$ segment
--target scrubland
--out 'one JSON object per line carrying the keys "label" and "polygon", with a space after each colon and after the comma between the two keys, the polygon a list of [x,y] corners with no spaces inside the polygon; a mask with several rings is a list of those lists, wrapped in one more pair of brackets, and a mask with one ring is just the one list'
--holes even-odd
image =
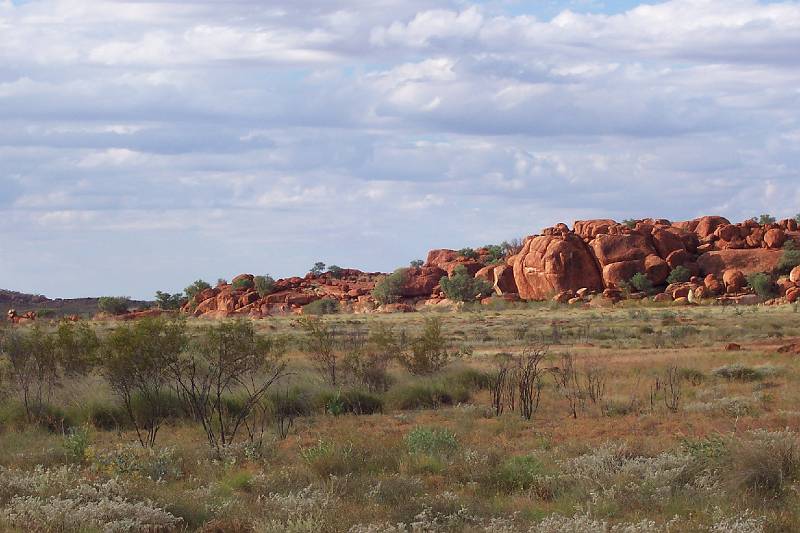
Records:
{"label": "scrubland", "polygon": [[[800,313],[796,307],[654,307],[630,302],[611,308],[584,309],[546,304],[475,308],[458,313],[418,313],[383,315],[332,315],[304,321],[289,317],[252,322],[241,330],[256,354],[269,353],[269,365],[248,367],[248,379],[223,386],[216,406],[212,389],[201,405],[173,380],[171,366],[164,366],[159,393],[148,400],[134,384],[127,406],[105,358],[119,355],[110,339],[125,347],[119,327],[131,333],[137,325],[94,324],[98,345],[89,343],[91,364],[67,366],[46,384],[39,404],[27,410],[12,360],[4,354],[0,428],[0,531],[187,531],[320,532],[481,531],[513,532],[800,531],[800,362],[789,346],[800,341]],[[181,324],[185,338],[175,375],[187,380],[187,363],[195,364],[193,376],[210,377],[214,359],[185,356],[214,343],[207,323],[193,320]],[[241,417],[240,430],[222,444],[219,431]],[[268,384],[248,407],[246,388]],[[6,353],[19,330],[2,330]],[[141,438],[155,423],[158,427],[153,440]]]}

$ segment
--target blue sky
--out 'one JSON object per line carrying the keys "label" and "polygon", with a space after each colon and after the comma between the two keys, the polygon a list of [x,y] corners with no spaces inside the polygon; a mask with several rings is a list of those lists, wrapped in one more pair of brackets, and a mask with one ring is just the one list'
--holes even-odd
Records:
{"label": "blue sky", "polygon": [[674,0],[663,2],[464,0],[125,1],[117,0],[0,0],[0,210],[5,221],[0,230],[0,287],[61,297],[115,294],[149,298],[157,290],[177,291],[196,279],[229,278],[243,271],[280,277],[304,272],[316,261],[376,271],[389,271],[438,247],[476,246],[532,234],[553,223],[591,217],[663,217],[679,220],[710,213],[741,219],[767,212],[783,218],[800,212],[800,1]]}

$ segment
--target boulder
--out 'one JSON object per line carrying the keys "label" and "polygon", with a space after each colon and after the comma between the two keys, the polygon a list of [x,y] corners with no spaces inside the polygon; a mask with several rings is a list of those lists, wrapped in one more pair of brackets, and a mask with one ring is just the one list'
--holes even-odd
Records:
{"label": "boulder", "polygon": [[653,285],[661,285],[665,283],[671,272],[671,269],[667,263],[660,257],[656,255],[650,255],[645,258],[644,267],[646,275]]}
{"label": "boulder", "polygon": [[570,233],[565,235],[537,236],[527,238],[521,251],[515,258],[513,269],[514,280],[521,298],[525,300],[545,300],[564,290],[577,290],[581,288],[598,291],[604,288],[599,269],[587,246],[578,235]]}
{"label": "boulder", "polygon": [[795,283],[800,283],[800,266],[799,266],[792,269],[789,276],[790,281],[794,282]]}
{"label": "boulder", "polygon": [[442,265],[456,261],[459,257],[458,251],[447,249],[438,249],[429,251],[425,265],[428,266],[438,267],[443,269]]}
{"label": "boulder", "polygon": [[602,275],[604,283],[608,287],[614,287],[621,288],[625,284],[629,282],[634,275],[645,272],[645,262],[642,260],[634,260],[632,261],[622,261],[609,264],[603,267]]}
{"label": "boulder", "polygon": [[637,233],[622,235],[598,235],[591,243],[591,247],[601,267],[615,263],[626,261],[644,260],[649,255],[654,255],[655,251],[648,241],[646,237]]}
{"label": "boulder", "polygon": [[693,257],[684,249],[679,249],[681,250],[676,250],[669,254],[665,259],[670,269],[674,269],[680,266],[685,266],[692,262],[693,262]]}
{"label": "boulder", "polygon": [[768,230],[764,235],[763,240],[767,248],[774,249],[778,249],[782,247],[786,241],[787,237],[785,232],[782,229],[774,228]]}
{"label": "boulder", "polygon": [[734,241],[742,238],[742,236],[739,230],[738,226],[730,224],[725,224],[717,227],[714,233],[719,239],[726,241]]}
{"label": "boulder", "polygon": [[406,280],[401,290],[401,295],[408,298],[413,297],[425,297],[429,296],[433,293],[433,289],[438,285],[441,278],[447,275],[444,270],[436,266],[426,266],[417,268],[408,268],[406,272],[407,273]]}
{"label": "boulder", "polygon": [[730,221],[723,217],[715,216],[706,216],[695,220],[693,226],[691,223],[687,229],[697,234],[700,239],[702,239],[714,233],[719,226],[724,225],[730,225]]}
{"label": "boulder", "polygon": [[719,295],[725,292],[725,287],[723,283],[713,274],[709,274],[703,281],[705,287],[710,295]]}
{"label": "boulder", "polygon": [[723,282],[726,287],[726,291],[730,294],[740,292],[743,290],[747,283],[745,276],[740,270],[731,269],[724,272],[723,277]]}
{"label": "boulder", "polygon": [[698,260],[700,270],[703,275],[714,274],[719,279],[726,270],[737,270],[746,275],[759,272],[773,273],[777,268],[782,256],[782,250],[758,249],[729,249],[709,252],[700,256]]}
{"label": "boulder", "polygon": [[586,240],[593,240],[597,235],[604,234],[608,234],[610,229],[618,224],[615,221],[610,219],[595,219],[593,220],[585,220],[575,221],[573,227],[575,233]]}
{"label": "boulder", "polygon": [[788,303],[796,303],[800,298],[800,288],[794,287],[787,290],[785,296]]}
{"label": "boulder", "polygon": [[661,258],[665,259],[674,251],[686,249],[683,239],[676,233],[667,229],[659,228],[655,228],[651,234],[654,246],[658,254]]}
{"label": "boulder", "polygon": [[664,293],[660,293],[656,295],[655,295],[653,299],[654,302],[662,303],[665,302],[672,302],[673,300],[671,294]]}

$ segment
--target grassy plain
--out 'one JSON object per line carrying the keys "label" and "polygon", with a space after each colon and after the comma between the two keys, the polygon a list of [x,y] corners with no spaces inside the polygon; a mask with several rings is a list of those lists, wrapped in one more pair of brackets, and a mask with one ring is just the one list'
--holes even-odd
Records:
{"label": "grassy plain", "polygon": [[[0,403],[0,529],[10,531],[252,531],[256,532],[527,531],[557,532],[724,531],[800,531],[800,357],[778,348],[800,342],[800,314],[796,307],[649,307],[631,303],[613,308],[580,309],[546,304],[446,313],[328,316],[326,320],[340,330],[366,330],[381,322],[412,335],[423,329],[426,316],[439,316],[448,342],[465,354],[431,377],[411,376],[398,365],[390,365],[390,389],[376,394],[383,408],[372,414],[331,414],[330,401],[354,386],[330,387],[313,369],[301,344],[304,334],[294,317],[258,321],[259,332],[291,338],[287,359],[291,375],[273,388],[300,406],[285,437],[272,422],[260,448],[236,444],[219,456],[209,453],[203,431],[178,415],[161,431],[154,450],[141,450],[102,377],[91,376],[66,382],[50,401],[66,421],[59,428],[32,426],[24,421],[12,390]],[[508,409],[498,416],[493,407],[491,391],[499,354],[516,354],[532,346],[547,350],[541,365],[541,401],[531,421]],[[569,392],[554,379],[563,368],[566,353],[575,363],[574,416],[570,408]],[[603,386],[595,399],[587,393],[590,374]],[[741,345],[741,351],[725,350],[729,343]],[[112,325],[98,325],[101,335]],[[103,409],[113,415],[97,417]]]}

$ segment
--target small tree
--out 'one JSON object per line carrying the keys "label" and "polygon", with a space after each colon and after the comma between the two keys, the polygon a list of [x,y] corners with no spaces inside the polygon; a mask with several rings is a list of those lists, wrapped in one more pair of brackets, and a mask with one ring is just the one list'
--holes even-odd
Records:
{"label": "small tree", "polygon": [[260,276],[255,276],[254,281],[255,288],[261,298],[267,295],[273,293],[275,285],[275,280],[269,275],[262,275]]}
{"label": "small tree", "polygon": [[454,271],[452,277],[441,277],[440,284],[442,290],[450,300],[465,302],[474,301],[476,298],[490,294],[492,290],[492,286],[485,280],[471,276],[464,265],[458,265]]}
{"label": "small tree", "polygon": [[506,251],[505,247],[502,245],[485,245],[484,247],[488,252],[488,260],[489,264],[501,263],[505,257]]}
{"label": "small tree", "polygon": [[653,289],[652,283],[646,275],[642,273],[636,273],[631,279],[629,283],[634,288],[639,292],[650,293]]}
{"label": "small tree", "polygon": [[147,318],[130,325],[120,325],[108,335],[102,347],[102,371],[113,391],[122,402],[130,419],[134,425],[139,442],[144,447],[152,447],[155,443],[158,431],[169,413],[165,402],[171,381],[168,369],[174,368],[188,341],[184,321],[168,321],[162,318]]}
{"label": "small tree", "polygon": [[235,290],[242,290],[246,291],[254,288],[255,286],[254,279],[250,279],[249,277],[241,277],[241,278],[234,280],[231,287]]}
{"label": "small tree", "polygon": [[402,351],[399,355],[399,361],[412,375],[429,375],[437,372],[447,365],[452,357],[459,354],[452,354],[448,349],[448,343],[442,332],[441,321],[437,316],[425,319],[425,326],[421,335],[411,341],[410,351]]}
{"label": "small tree", "polygon": [[775,293],[774,281],[765,273],[754,273],[747,276],[747,285],[759,296],[766,299],[774,297]]}
{"label": "small tree", "polygon": [[520,252],[524,244],[523,239],[519,238],[515,238],[508,241],[503,241],[500,246],[504,249],[504,253],[505,257],[514,255]]}
{"label": "small tree", "polygon": [[192,343],[191,348],[171,364],[181,394],[204,429],[210,446],[219,455],[222,449],[232,444],[241,429],[245,428],[252,443],[260,445],[267,419],[267,412],[263,401],[270,387],[285,374],[286,365],[282,360],[286,342],[278,338],[267,338],[256,334],[253,324],[248,321],[239,321],[205,327]]}
{"label": "small tree", "polygon": [[318,317],[304,316],[300,321],[300,326],[307,333],[304,346],[309,358],[323,378],[332,386],[337,386],[338,355],[337,350],[337,341],[335,332],[325,321]]}
{"label": "small tree", "polygon": [[667,279],[667,283],[671,284],[675,283],[679,283],[688,282],[691,277],[691,272],[686,266],[680,265],[673,269]]}
{"label": "small tree", "polygon": [[315,276],[319,276],[325,271],[326,267],[325,263],[323,262],[316,262],[309,272],[313,275]]}
{"label": "small tree", "polygon": [[410,267],[415,268],[419,268],[423,266],[424,265],[424,261],[420,259],[418,259],[410,261]]}
{"label": "small tree", "polygon": [[157,291],[155,297],[158,307],[164,310],[173,310],[178,309],[187,301],[182,292],[172,294],[165,292]]}
{"label": "small tree", "polygon": [[467,247],[461,249],[457,252],[459,256],[463,257],[467,259],[471,259],[475,260],[479,258],[479,254],[472,248]]}
{"label": "small tree", "polygon": [[761,214],[758,218],[758,223],[761,225],[766,225],[775,224],[777,219],[773,216],[769,214]]}
{"label": "small tree", "polygon": [[211,288],[210,284],[205,281],[201,279],[199,279],[184,289],[185,294],[188,299],[192,299],[198,294],[204,290]]}
{"label": "small tree", "polygon": [[622,224],[631,229],[635,228],[638,222],[636,219],[626,219],[622,221]]}
{"label": "small tree", "polygon": [[391,274],[383,278],[377,282],[372,293],[373,298],[380,304],[388,304],[397,302],[401,297],[403,287],[407,281],[408,273],[407,269],[397,269]]}
{"label": "small tree", "polygon": [[390,382],[389,376],[387,371],[389,363],[400,355],[402,349],[400,337],[395,334],[392,327],[379,322],[370,332],[365,342],[356,342],[348,343],[346,353],[343,359],[343,368],[350,378],[358,384],[365,387],[371,392],[384,392],[388,389]]}
{"label": "small tree", "polygon": [[794,240],[789,240],[784,244],[783,253],[778,265],[778,269],[783,273],[789,273],[791,270],[800,265],[800,249],[798,249]]}
{"label": "small tree", "polygon": [[338,266],[339,265],[332,265],[327,268],[327,271],[333,278],[338,279],[342,277],[344,269],[343,268]]}
{"label": "small tree", "polygon": [[115,315],[123,314],[127,312],[131,303],[130,297],[115,297],[105,296],[99,298],[98,301],[97,306],[100,311]]}

